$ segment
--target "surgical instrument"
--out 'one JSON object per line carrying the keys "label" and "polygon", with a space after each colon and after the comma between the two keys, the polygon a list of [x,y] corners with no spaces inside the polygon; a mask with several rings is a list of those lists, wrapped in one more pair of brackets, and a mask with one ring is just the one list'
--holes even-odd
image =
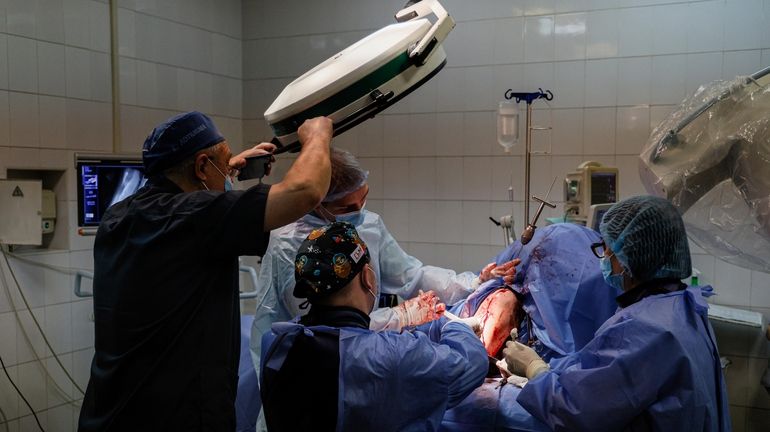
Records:
{"label": "surgical instrument", "polygon": [[543,210],[545,205],[547,205],[552,208],[554,208],[557,206],[547,201],[557,177],[555,177],[546,195],[545,200],[533,195],[532,199],[539,201],[540,205],[535,215],[532,220],[527,226],[521,235],[521,242],[524,246],[531,241],[533,237],[536,228],[536,224]]}

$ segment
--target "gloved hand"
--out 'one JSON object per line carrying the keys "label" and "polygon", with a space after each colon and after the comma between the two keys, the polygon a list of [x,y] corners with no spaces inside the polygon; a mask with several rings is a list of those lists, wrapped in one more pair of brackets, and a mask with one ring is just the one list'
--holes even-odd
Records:
{"label": "gloved hand", "polygon": [[401,327],[420,325],[437,319],[441,317],[446,309],[445,305],[439,302],[439,299],[433,291],[428,291],[426,294],[419,290],[419,295],[412,299],[407,300],[393,309],[398,317]]}
{"label": "gloved hand", "polygon": [[516,271],[515,267],[522,261],[517,258],[498,266],[496,263],[490,263],[483,268],[476,280],[478,281],[478,285],[482,284],[495,277],[502,277],[504,283],[508,285],[512,284],[515,277]]}
{"label": "gloved hand", "polygon": [[507,365],[508,370],[515,375],[524,376],[531,379],[542,373],[548,371],[549,367],[533,349],[515,340],[517,335],[517,329],[512,329],[511,334],[513,340],[506,343],[506,347],[503,351],[504,358]]}

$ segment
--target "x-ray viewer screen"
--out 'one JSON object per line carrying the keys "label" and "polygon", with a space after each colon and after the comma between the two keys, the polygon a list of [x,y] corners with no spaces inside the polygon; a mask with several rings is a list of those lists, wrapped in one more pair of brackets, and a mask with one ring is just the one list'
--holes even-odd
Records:
{"label": "x-ray viewer screen", "polygon": [[120,161],[104,161],[100,162],[81,162],[77,163],[78,177],[78,207],[79,227],[98,226],[106,210],[112,205],[132,195],[146,183],[141,162],[127,163]]}

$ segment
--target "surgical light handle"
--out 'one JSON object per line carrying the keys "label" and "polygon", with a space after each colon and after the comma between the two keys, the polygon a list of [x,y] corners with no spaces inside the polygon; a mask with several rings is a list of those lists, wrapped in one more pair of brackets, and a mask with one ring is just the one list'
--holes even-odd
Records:
{"label": "surgical light handle", "polygon": [[[334,135],[335,136],[357,125],[364,118],[370,118],[383,109],[383,108],[394,95],[393,91],[384,94],[375,88],[368,96],[372,99],[368,104],[341,121],[333,125]],[[271,155],[277,155],[288,152],[294,153],[299,151],[302,144],[298,141],[285,145],[275,136],[270,142],[274,144],[278,147]]]}
{"label": "surgical light handle", "polygon": [[438,18],[433,25],[423,37],[409,52],[410,58],[425,59],[430,53],[434,47],[442,43],[446,38],[449,33],[455,26],[455,22],[443,7],[437,0],[423,0],[415,3],[409,2],[406,7],[395,14],[395,18],[397,22],[403,22],[433,14]]}

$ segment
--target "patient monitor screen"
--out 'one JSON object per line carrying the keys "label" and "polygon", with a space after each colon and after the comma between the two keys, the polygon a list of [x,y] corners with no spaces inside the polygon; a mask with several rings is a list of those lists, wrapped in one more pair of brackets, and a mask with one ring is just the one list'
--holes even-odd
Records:
{"label": "patient monitor screen", "polygon": [[593,172],[591,175],[591,183],[590,188],[591,200],[590,204],[592,205],[596,204],[613,203],[617,201],[617,188],[616,173],[612,172]]}
{"label": "patient monitor screen", "polygon": [[599,232],[599,227],[604,215],[607,211],[609,209],[597,209],[595,215],[593,219],[593,222],[591,227],[594,231]]}
{"label": "patient monitor screen", "polygon": [[98,226],[105,211],[112,205],[132,195],[147,182],[141,162],[111,161],[77,162],[78,190],[78,209],[79,227]]}

